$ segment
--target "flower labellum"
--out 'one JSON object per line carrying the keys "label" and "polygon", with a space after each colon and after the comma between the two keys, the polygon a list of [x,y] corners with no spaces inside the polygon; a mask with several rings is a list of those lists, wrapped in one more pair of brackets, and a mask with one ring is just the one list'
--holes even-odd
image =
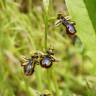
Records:
{"label": "flower labellum", "polygon": [[23,66],[25,75],[32,75],[32,74],[34,71],[35,64],[34,64],[32,59],[30,59],[26,62],[27,64]]}
{"label": "flower labellum", "polygon": [[50,68],[52,65],[51,57],[47,56],[46,56],[42,58],[40,62],[41,66],[46,68]]}
{"label": "flower labellum", "polygon": [[69,34],[73,34],[76,33],[76,30],[72,24],[69,24],[65,27],[67,27],[67,31]]}

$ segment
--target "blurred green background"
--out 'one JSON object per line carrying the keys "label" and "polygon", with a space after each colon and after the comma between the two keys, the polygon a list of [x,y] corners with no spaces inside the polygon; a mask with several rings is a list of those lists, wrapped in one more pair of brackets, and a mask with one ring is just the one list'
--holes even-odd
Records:
{"label": "blurred green background", "polygon": [[[96,42],[96,0],[41,0],[0,0],[0,96],[96,96]],[[21,56],[26,56],[30,57],[33,53],[39,50],[44,52],[46,43],[45,40],[45,34],[47,33],[48,40],[47,42],[48,48],[51,47],[55,49],[55,57],[61,60],[59,61],[61,62],[54,63],[52,67],[48,69],[41,68],[40,66],[36,66],[34,74],[31,76],[25,76],[23,72],[23,70],[20,64],[20,60]],[[77,42],[76,46],[72,46],[64,33],[65,32],[65,28],[61,25],[57,27],[53,26],[56,20],[57,15],[60,11],[61,12],[66,16],[68,15],[72,17],[71,19],[76,22],[77,35],[81,39],[82,43],[82,46]],[[50,94],[48,95],[42,95],[44,94]]]}

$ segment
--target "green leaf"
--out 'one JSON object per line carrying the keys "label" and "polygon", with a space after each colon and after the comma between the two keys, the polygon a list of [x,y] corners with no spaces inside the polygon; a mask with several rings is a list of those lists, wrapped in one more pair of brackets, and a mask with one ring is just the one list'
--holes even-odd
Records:
{"label": "green leaf", "polygon": [[[96,52],[96,44],[95,46],[96,42],[96,34],[95,32],[96,26],[94,30],[94,25],[96,25],[96,17],[95,15],[93,19],[93,17],[94,11],[96,13],[94,10],[94,7],[96,10],[95,6],[92,6],[92,4],[96,4],[96,3],[91,3],[89,2],[94,2],[92,1],[96,2],[95,0],[65,0],[66,2],[66,4],[68,8],[69,13],[72,17],[75,22],[76,20],[77,33],[84,45],[84,47],[88,49],[88,53],[90,57],[92,57],[93,64],[94,63],[96,63],[96,57],[95,59],[96,55],[95,56]],[[94,24],[92,23],[93,21],[94,23]],[[90,14],[89,12],[90,10]]]}

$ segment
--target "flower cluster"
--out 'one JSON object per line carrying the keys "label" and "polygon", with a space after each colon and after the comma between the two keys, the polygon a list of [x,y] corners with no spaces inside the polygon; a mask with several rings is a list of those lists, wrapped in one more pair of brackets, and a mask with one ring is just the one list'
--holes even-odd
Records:
{"label": "flower cluster", "polygon": [[67,36],[71,39],[72,44],[75,45],[75,43],[79,40],[80,43],[81,41],[77,35],[76,36],[77,31],[75,27],[76,23],[72,21],[70,21],[70,17],[69,16],[65,17],[60,13],[60,15],[59,13],[57,19],[58,19],[55,23],[56,27],[57,26],[60,24],[61,24],[66,28],[66,32]]}
{"label": "flower cluster", "polygon": [[[31,58],[24,58],[22,63],[21,61],[21,66],[23,67],[24,71],[25,74],[28,75],[32,75],[32,74],[34,71],[36,64],[37,64],[44,68],[50,68],[52,66],[53,62],[54,62],[58,61],[53,57],[54,53],[52,48],[51,50],[50,47],[46,52],[46,53],[41,52],[37,52],[32,55]],[[62,14],[58,14],[57,20],[58,19],[55,24],[55,25],[62,24],[64,27],[65,25],[66,31],[66,33],[71,40],[73,45],[75,44],[77,40],[79,40],[78,36],[76,34],[76,29],[74,25],[76,24],[74,22],[70,22],[68,18],[65,18]]]}
{"label": "flower cluster", "polygon": [[25,75],[32,75],[35,69],[35,66],[38,65],[39,65],[44,68],[50,68],[52,66],[53,62],[56,62],[57,61],[53,55],[54,55],[53,49],[51,49],[49,48],[46,52],[46,53],[41,52],[37,52],[32,55],[31,58],[23,58],[22,62],[21,63],[22,68],[23,67]]}

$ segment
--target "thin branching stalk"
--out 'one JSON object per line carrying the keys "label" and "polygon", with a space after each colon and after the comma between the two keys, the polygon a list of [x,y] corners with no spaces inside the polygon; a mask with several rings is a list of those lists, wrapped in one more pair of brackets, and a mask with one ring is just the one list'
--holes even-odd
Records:
{"label": "thin branching stalk", "polygon": [[[44,43],[45,47],[45,51],[46,51],[48,46],[47,45],[47,41],[48,37],[47,39],[48,31],[48,8],[49,6],[47,1],[45,0],[43,0],[44,8],[44,18],[45,30],[45,42]],[[51,86],[50,77],[50,70],[48,68],[47,73],[47,81],[48,89],[51,90]]]}
{"label": "thin branching stalk", "polygon": [[48,16],[46,12],[45,13],[44,19],[45,25],[45,45],[44,43],[45,47],[45,52],[47,49],[47,39],[48,27]]}
{"label": "thin branching stalk", "polygon": [[[51,83],[53,83],[55,89],[56,88],[55,90],[56,92],[56,96],[59,96],[59,91],[56,79],[53,74],[54,74],[52,70],[53,68],[49,69],[47,69],[47,81],[48,89],[51,90],[52,90],[52,86]],[[48,40],[47,35],[48,37],[48,9],[47,11],[45,10],[44,11],[44,16],[45,30],[45,44],[44,42],[45,47],[45,51],[46,51],[48,46],[47,45],[48,41],[46,40]],[[51,82],[51,75],[52,77],[52,81],[54,82]],[[46,9],[48,8],[44,8]]]}
{"label": "thin branching stalk", "polygon": [[[47,40],[48,28],[48,16],[46,12],[45,13],[44,17],[45,29],[45,43],[44,41],[45,48],[45,52],[47,49]],[[49,72],[50,70],[48,68],[47,73],[47,81],[48,89],[52,90],[51,89],[50,84],[50,73]]]}

